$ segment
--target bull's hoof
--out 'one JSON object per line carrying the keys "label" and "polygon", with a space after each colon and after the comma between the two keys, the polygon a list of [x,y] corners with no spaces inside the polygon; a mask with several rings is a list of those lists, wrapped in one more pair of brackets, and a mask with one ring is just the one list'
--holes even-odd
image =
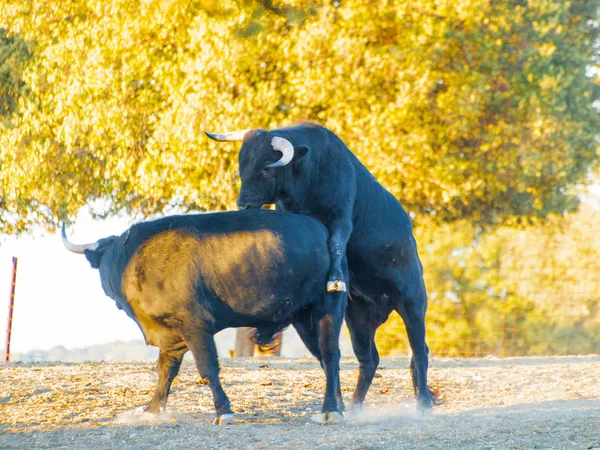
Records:
{"label": "bull's hoof", "polygon": [[345,414],[345,420],[349,421],[350,422],[356,421],[360,416],[362,411],[362,404],[356,403],[351,403]]}
{"label": "bull's hoof", "polygon": [[419,419],[429,419],[433,418],[433,414],[431,406],[427,407],[424,407],[418,404],[417,409],[417,415]]}
{"label": "bull's hoof", "polygon": [[150,405],[144,409],[142,407],[141,412],[146,413],[157,415],[161,414],[166,412],[166,407],[159,407],[151,405]]}
{"label": "bull's hoof", "polygon": [[343,422],[344,418],[342,414],[333,410],[332,412],[325,412],[318,414],[316,414],[311,417],[311,421],[314,423],[323,424],[338,424]]}
{"label": "bull's hoof", "polygon": [[348,410],[349,413],[357,413],[361,411],[363,407],[363,403],[361,401],[360,403],[356,402],[351,402],[349,407]]}
{"label": "bull's hoof", "polygon": [[346,283],[340,280],[336,280],[334,281],[329,281],[327,284],[327,292],[347,292]]}
{"label": "bull's hoof", "polygon": [[220,426],[224,426],[229,425],[233,423],[233,414],[224,414],[220,416],[218,416],[214,419],[213,424]]}

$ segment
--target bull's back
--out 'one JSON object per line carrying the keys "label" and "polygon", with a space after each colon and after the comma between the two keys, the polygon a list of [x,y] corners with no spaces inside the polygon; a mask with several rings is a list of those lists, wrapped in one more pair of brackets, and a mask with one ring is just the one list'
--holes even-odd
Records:
{"label": "bull's back", "polygon": [[[324,127],[314,125],[304,129],[305,134],[308,130],[322,149],[328,152],[328,158],[320,158],[320,164],[327,164],[328,168],[322,172],[337,170],[345,173],[354,172],[354,180],[356,192],[353,208],[353,233],[348,244],[352,245],[352,240],[361,241],[366,239],[376,242],[388,243],[392,241],[402,242],[410,239],[412,235],[412,225],[408,215],[398,200],[384,187],[377,180],[336,134]],[[344,163],[330,164],[332,160],[348,162]],[[341,158],[340,154],[344,154],[346,158]]]}
{"label": "bull's back", "polygon": [[329,263],[326,242],[327,237],[324,227],[310,218],[267,211],[234,213],[218,213],[200,216],[197,221],[172,222],[170,226],[153,234],[134,253],[123,275],[123,292],[134,310],[141,311],[151,319],[165,317],[173,320],[184,311],[198,307],[211,319],[225,316],[243,321],[248,317],[266,320],[289,313],[291,308],[313,300],[312,291],[322,292]]}
{"label": "bull's back", "polygon": [[376,179],[360,161],[336,135],[329,131],[329,141],[336,143],[333,147],[337,151],[345,153],[352,168],[334,166],[337,170],[354,171],[356,194],[353,207],[353,230],[348,242],[347,249],[348,261],[354,282],[360,278],[369,284],[377,276],[385,277],[396,271],[421,271],[410,217],[397,199],[384,187]]}

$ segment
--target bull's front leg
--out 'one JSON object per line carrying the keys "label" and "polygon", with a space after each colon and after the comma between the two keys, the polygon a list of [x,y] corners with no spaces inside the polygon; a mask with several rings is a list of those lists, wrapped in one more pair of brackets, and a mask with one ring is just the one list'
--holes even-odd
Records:
{"label": "bull's front leg", "polygon": [[327,292],[347,292],[348,274],[347,269],[344,265],[346,254],[346,247],[352,231],[352,223],[350,218],[344,218],[332,222],[328,225],[329,235],[328,246],[331,263],[329,275],[327,283]]}
{"label": "bull's front leg", "polygon": [[317,328],[319,352],[321,356],[321,364],[326,374],[326,389],[321,414],[312,417],[312,421],[319,423],[335,423],[343,421],[343,402],[339,388],[339,363],[340,359],[339,340],[340,331],[346,307],[347,294],[341,293],[326,294],[322,304],[317,305],[318,324]]}

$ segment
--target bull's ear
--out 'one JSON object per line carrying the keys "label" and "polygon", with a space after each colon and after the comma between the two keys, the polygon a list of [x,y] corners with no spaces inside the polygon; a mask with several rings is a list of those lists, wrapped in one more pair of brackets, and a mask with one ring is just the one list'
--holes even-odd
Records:
{"label": "bull's ear", "polygon": [[291,162],[295,162],[301,159],[309,152],[309,148],[305,146],[301,145],[299,146],[295,146],[294,149],[294,155]]}
{"label": "bull's ear", "polygon": [[89,250],[85,250],[84,253],[86,258],[94,269],[98,269],[100,265],[102,257],[102,252]]}

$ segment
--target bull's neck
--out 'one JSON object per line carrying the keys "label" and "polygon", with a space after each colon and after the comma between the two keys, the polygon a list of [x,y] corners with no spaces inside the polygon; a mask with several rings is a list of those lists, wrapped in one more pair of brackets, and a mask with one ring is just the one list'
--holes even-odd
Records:
{"label": "bull's neck", "polygon": [[296,195],[290,195],[286,192],[283,191],[277,204],[278,208],[280,208],[286,211],[298,214],[313,216],[313,208],[307,207],[308,203],[306,200],[306,193],[302,193],[300,196]]}
{"label": "bull's neck", "polygon": [[295,163],[295,167],[287,167],[285,172],[282,173],[282,179],[280,181],[283,186],[279,192],[278,197],[278,206],[287,211],[299,214],[314,216],[314,191],[317,187],[314,183],[318,176],[318,165],[314,164],[313,158],[307,157]]}

